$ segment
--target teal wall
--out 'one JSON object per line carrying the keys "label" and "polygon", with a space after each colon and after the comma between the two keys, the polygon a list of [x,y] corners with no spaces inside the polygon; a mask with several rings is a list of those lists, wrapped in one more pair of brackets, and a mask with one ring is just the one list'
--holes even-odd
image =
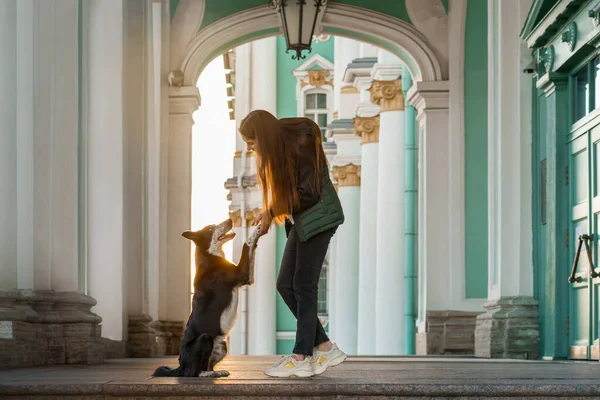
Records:
{"label": "teal wall", "polygon": [[464,94],[465,120],[465,250],[466,276],[466,298],[486,298],[488,273],[487,262],[488,253],[487,158],[487,86],[488,82],[487,55],[487,1],[470,1],[467,8],[465,42],[465,56],[464,65],[465,71]]}
{"label": "teal wall", "polygon": [[409,23],[411,23],[405,4],[405,0],[338,0],[331,3],[339,3],[361,7],[386,14],[400,19]]}
{"label": "teal wall", "polygon": [[176,9],[179,4],[180,0],[169,0],[170,11],[170,15],[171,19],[174,17]]}
{"label": "teal wall", "polygon": [[246,9],[267,5],[267,1],[263,0],[224,1],[222,0],[206,0],[205,12],[200,29],[201,29],[221,19]]}
{"label": "teal wall", "polygon": [[[334,47],[334,38],[332,37],[326,42],[313,43],[311,53],[304,53],[307,59],[301,60],[295,60],[291,59],[292,53],[286,54],[286,45],[284,37],[280,36],[277,39],[277,117],[281,118],[297,116],[296,83],[298,82],[291,72],[296,68],[303,63],[314,54],[319,54],[333,63]],[[277,294],[276,307],[277,316],[276,319],[276,327],[277,331],[296,331],[296,322],[294,317],[285,304],[279,294]],[[276,255],[277,259],[277,274],[279,271],[282,257],[286,242],[285,227],[277,227],[276,245],[277,251]],[[294,340],[277,340],[277,354],[290,354],[294,344]]]}

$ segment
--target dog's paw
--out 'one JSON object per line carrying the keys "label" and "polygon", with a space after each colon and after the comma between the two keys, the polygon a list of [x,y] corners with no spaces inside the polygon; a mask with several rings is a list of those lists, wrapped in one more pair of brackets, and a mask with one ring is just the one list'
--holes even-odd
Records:
{"label": "dog's paw", "polygon": [[250,247],[252,248],[255,247],[258,241],[259,237],[260,228],[260,224],[258,224],[255,229],[246,241],[246,244]]}
{"label": "dog's paw", "polygon": [[199,377],[206,378],[220,378],[227,377],[231,374],[227,371],[221,370],[217,371],[202,371],[199,375]]}

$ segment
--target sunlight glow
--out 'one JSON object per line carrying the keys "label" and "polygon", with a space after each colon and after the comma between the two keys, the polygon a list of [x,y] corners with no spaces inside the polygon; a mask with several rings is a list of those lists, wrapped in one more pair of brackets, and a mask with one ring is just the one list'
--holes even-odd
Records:
{"label": "sunlight glow", "polygon": [[[229,214],[227,195],[227,191],[224,187],[225,181],[233,175],[233,157],[235,150],[235,122],[229,119],[223,57],[219,56],[210,63],[201,74],[197,84],[201,97],[201,107],[192,115],[195,122],[193,127],[192,150],[192,213],[191,230],[198,230],[207,225],[221,222],[228,218]],[[223,247],[227,259],[231,260],[233,240]],[[192,255],[192,280],[195,270],[194,259]]]}

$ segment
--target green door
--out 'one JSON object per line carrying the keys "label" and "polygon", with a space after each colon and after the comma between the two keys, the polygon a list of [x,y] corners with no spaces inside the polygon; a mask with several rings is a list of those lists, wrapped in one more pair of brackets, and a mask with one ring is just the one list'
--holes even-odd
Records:
{"label": "green door", "polygon": [[[569,295],[569,318],[568,322],[569,348],[569,359],[599,359],[598,325],[598,287],[600,283],[600,278],[596,277],[597,251],[595,243],[600,231],[598,217],[600,213],[600,196],[598,184],[600,180],[600,125],[572,140],[569,144],[569,206],[570,224],[567,237],[570,257],[572,264],[571,275],[564,282],[570,286]],[[586,242],[590,250],[590,256],[588,257]],[[575,260],[578,253],[578,261],[575,266]]]}

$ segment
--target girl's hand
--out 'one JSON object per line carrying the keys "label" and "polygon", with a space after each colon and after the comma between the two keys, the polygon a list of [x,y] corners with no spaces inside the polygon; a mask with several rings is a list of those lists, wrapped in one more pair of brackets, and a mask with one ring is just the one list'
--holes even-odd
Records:
{"label": "girl's hand", "polygon": [[252,225],[254,226],[258,224],[259,223],[261,224],[259,234],[261,236],[265,235],[269,230],[272,223],[272,219],[269,212],[267,211],[263,211],[256,217]]}

